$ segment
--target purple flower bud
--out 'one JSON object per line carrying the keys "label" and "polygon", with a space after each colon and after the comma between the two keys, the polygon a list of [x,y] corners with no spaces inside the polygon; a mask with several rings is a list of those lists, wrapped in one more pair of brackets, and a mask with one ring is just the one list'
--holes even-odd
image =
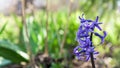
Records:
{"label": "purple flower bud", "polygon": [[94,20],[91,26],[92,29],[96,28],[95,27],[99,29],[100,30],[102,30],[100,26],[98,25],[103,23],[99,23],[98,20],[99,17],[97,15],[95,22]]}
{"label": "purple flower bud", "polygon": [[101,45],[104,41],[105,36],[106,38],[107,33],[104,31],[103,30],[104,35],[103,36],[95,32],[94,34],[100,38],[101,39],[101,43],[100,43]]}
{"label": "purple flower bud", "polygon": [[83,18],[84,14],[82,14],[82,19],[79,15],[79,18],[81,23],[88,22],[92,22],[92,20],[86,20]]}

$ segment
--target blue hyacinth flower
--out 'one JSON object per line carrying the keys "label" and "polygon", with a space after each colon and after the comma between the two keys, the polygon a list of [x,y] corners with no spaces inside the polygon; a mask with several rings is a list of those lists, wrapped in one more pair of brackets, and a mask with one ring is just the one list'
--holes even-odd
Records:
{"label": "blue hyacinth flower", "polygon": [[77,33],[76,34],[76,39],[79,44],[77,47],[75,47],[73,51],[76,56],[79,60],[84,60],[84,58],[87,62],[90,58],[90,54],[92,53],[94,55],[98,54],[100,52],[98,52],[94,50],[95,48],[93,45],[91,38],[90,40],[91,36],[91,32],[92,33],[96,36],[98,36],[101,40],[100,44],[102,44],[103,43],[105,38],[107,34],[104,30],[103,33],[105,35],[100,35],[99,33],[95,32],[94,31],[95,28],[100,29],[98,30],[102,31],[101,27],[99,25],[103,23],[98,22],[99,17],[97,16],[95,20],[96,21],[84,19],[82,14],[82,19],[79,15],[80,23],[81,25],[80,26]]}

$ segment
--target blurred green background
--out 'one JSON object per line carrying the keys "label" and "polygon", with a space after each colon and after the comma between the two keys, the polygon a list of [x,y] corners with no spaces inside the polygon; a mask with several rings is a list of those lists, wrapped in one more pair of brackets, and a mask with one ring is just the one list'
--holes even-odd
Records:
{"label": "blurred green background", "polygon": [[[98,46],[100,39],[96,37],[94,37],[93,41],[97,51],[101,52],[100,53],[96,58],[95,63],[97,68],[120,68],[120,16],[120,0],[54,0],[56,1],[50,0],[20,0],[6,0],[2,1],[2,0],[0,2],[2,8],[0,8],[0,60],[0,68],[91,68],[91,66],[90,62],[78,61],[74,55],[73,54],[73,49],[78,45],[75,39],[76,37],[76,33],[80,25],[80,22],[78,16],[80,16],[84,14],[86,19],[90,19],[95,20],[96,16],[99,16],[99,22],[103,23],[101,26],[107,33],[108,34],[105,40],[104,44]],[[10,9],[6,8],[6,3],[7,4],[11,3],[9,2],[15,2],[12,7],[7,5]]]}

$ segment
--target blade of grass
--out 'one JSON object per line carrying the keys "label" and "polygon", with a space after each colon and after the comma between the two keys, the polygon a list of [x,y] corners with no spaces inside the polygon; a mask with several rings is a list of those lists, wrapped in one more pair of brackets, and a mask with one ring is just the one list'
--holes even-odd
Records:
{"label": "blade of grass", "polygon": [[1,29],[0,32],[1,35],[3,31],[4,31],[7,24],[6,22]]}
{"label": "blade of grass", "polygon": [[26,19],[25,6],[25,2],[27,1],[23,0],[21,1],[22,3],[22,22],[25,28],[25,33],[27,38],[26,42],[26,46],[28,53],[28,54],[30,57],[30,66],[34,68],[35,68],[34,56],[33,56],[30,44],[29,39],[28,31],[27,26]]}
{"label": "blade of grass", "polygon": [[46,31],[45,44],[45,55],[48,56],[48,0],[46,0]]}

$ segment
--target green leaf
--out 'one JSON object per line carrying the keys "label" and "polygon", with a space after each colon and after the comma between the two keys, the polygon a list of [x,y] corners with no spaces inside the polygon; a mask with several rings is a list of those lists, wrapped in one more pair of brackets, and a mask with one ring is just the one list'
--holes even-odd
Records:
{"label": "green leaf", "polygon": [[0,67],[1,68],[1,66],[3,66],[11,63],[12,62],[8,60],[3,58],[4,57],[0,57]]}
{"label": "green leaf", "polygon": [[0,56],[4,57],[4,58],[9,60],[15,63],[20,63],[22,61],[27,62],[28,60],[28,55],[22,51],[20,50],[18,46],[13,44],[10,42],[6,40],[0,40]]}

